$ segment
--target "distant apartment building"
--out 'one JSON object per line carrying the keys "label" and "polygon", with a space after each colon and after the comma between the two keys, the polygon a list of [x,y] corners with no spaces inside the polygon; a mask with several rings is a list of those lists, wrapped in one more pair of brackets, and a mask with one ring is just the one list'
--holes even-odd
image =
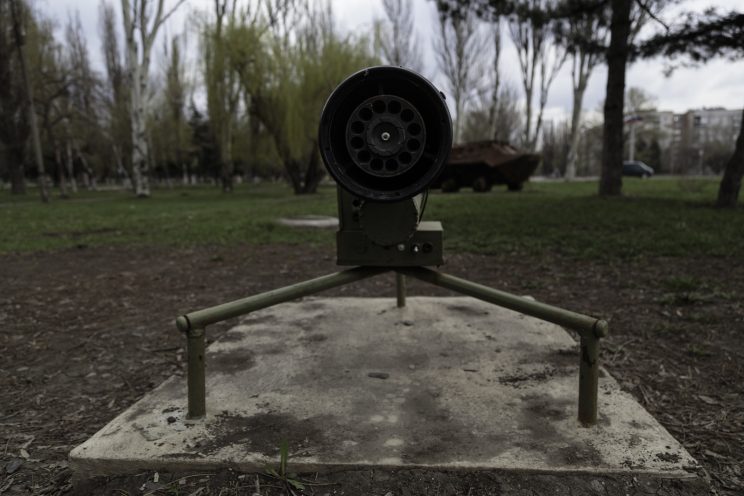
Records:
{"label": "distant apartment building", "polygon": [[706,174],[719,172],[723,166],[726,157],[732,153],[741,122],[742,109],[704,108],[686,111],[685,113],[674,113],[670,111],[643,111],[636,114],[642,118],[636,125],[636,158],[647,162],[656,169],[666,173]]}
{"label": "distant apartment building", "polygon": [[[634,159],[643,161],[654,168],[657,173],[672,174],[716,174],[720,173],[733,152],[741,123],[742,109],[704,108],[679,113],[655,110],[641,111],[627,116],[624,128],[625,140],[625,151],[623,159],[627,160],[629,156],[631,126],[635,127],[635,148]],[[602,124],[595,121],[582,126],[578,151],[577,174],[584,176],[599,175],[601,170],[603,130]]]}

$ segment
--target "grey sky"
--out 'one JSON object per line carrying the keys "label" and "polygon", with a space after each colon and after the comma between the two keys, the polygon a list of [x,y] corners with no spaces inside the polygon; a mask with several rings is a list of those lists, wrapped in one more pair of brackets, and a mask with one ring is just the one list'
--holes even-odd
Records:
{"label": "grey sky", "polygon": [[[664,61],[657,59],[635,63],[629,68],[626,85],[641,87],[656,97],[658,109],[680,112],[692,108],[720,106],[730,108],[741,108],[744,104],[744,61],[734,62],[715,60],[701,67],[677,69],[669,79],[663,75]],[[101,68],[100,43],[98,33],[98,8],[100,0],[36,0],[36,6],[48,16],[56,19],[60,30],[66,21],[69,12],[78,11],[88,40],[92,58],[97,67]],[[370,28],[375,17],[382,17],[381,0],[331,0],[339,28],[352,32]],[[424,56],[427,76],[432,77],[439,86],[444,87],[444,82],[438,77],[432,47],[432,36],[436,34],[434,4],[429,0],[411,0],[414,5],[417,32]],[[565,118],[571,107],[571,91],[570,68],[567,63],[556,79],[550,93],[546,113],[548,119]],[[729,10],[742,8],[742,0],[689,0],[661,15],[667,21],[674,19],[673,13],[681,9],[700,11],[711,6]],[[585,99],[584,108],[591,111],[597,109],[604,97],[606,70],[601,65],[592,75]],[[194,9],[211,9],[214,0],[189,0],[169,21],[167,28],[170,33],[181,32]],[[505,40],[501,65],[502,77],[516,88],[519,83],[519,75],[515,50],[511,42]],[[119,0],[108,0],[113,2],[119,14]],[[166,5],[172,5],[176,0],[166,0]]]}

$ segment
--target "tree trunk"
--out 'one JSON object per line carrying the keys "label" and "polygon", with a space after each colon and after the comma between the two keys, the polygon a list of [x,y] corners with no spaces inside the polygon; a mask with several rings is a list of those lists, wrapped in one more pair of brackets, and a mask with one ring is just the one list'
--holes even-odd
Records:
{"label": "tree trunk", "polygon": [[585,88],[575,88],[573,92],[573,103],[571,127],[569,142],[569,148],[566,167],[565,179],[570,181],[576,178],[576,167],[580,135],[580,121],[582,104]]}
{"label": "tree trunk", "polygon": [[137,65],[133,68],[134,80],[131,95],[132,121],[132,142],[133,146],[132,155],[132,169],[134,177],[135,196],[142,198],[148,198],[150,194],[148,155],[148,147],[146,131],[145,97],[147,89],[147,68]]}
{"label": "tree trunk", "polygon": [[[232,144],[231,125],[228,123],[223,123],[224,127],[223,132],[223,142],[221,146],[221,168],[220,172],[222,189],[223,192],[228,193],[233,191],[233,185],[234,165],[232,159]],[[231,119],[228,115],[226,119]]]}
{"label": "tree trunk", "polygon": [[[534,131],[532,144],[530,149],[534,151],[540,138],[540,134],[542,130],[544,110],[545,106],[547,102],[547,89],[544,93],[542,87],[539,102],[539,106],[536,123]],[[544,70],[542,70],[541,78],[545,78]],[[544,81],[541,79],[541,85]]]}
{"label": "tree trunk", "polygon": [[532,144],[531,126],[532,112],[532,87],[524,86],[525,92],[525,108],[526,116],[524,130],[524,147],[529,151],[534,151]]}
{"label": "tree trunk", "polygon": [[79,148],[80,147],[75,146],[74,150],[75,156],[79,159],[81,166],[89,179],[88,185],[88,189],[93,191],[97,191],[97,178],[95,173],[91,168],[84,155]]}
{"label": "tree trunk", "polygon": [[190,183],[188,184],[194,185],[198,184],[199,176],[199,160],[197,157],[193,157],[191,161],[189,172],[189,179]]}
{"label": "tree trunk", "polygon": [[72,154],[72,148],[68,139],[66,142],[66,157],[65,161],[68,174],[70,182],[71,189],[74,194],[78,193],[78,190],[75,172],[74,169],[74,162]]}
{"label": "tree trunk", "polygon": [[64,199],[69,198],[67,187],[67,183],[65,175],[65,168],[63,162],[62,155],[57,142],[53,142],[56,168],[57,168],[59,184],[60,192],[60,197]]}
{"label": "tree trunk", "polygon": [[722,179],[720,184],[716,206],[726,208],[732,208],[736,206],[744,172],[744,111],[743,109],[741,124],[734,152],[726,165]]}
{"label": "tree trunk", "polygon": [[16,144],[8,148],[9,154],[8,152],[11,187],[11,194],[26,194],[26,188],[23,145],[21,144]]}
{"label": "tree trunk", "polygon": [[134,185],[132,181],[129,173],[124,166],[122,159],[121,154],[117,145],[113,145],[112,149],[117,167],[117,176],[121,179],[122,183],[122,187],[126,189],[132,188],[133,192],[135,192]]}
{"label": "tree trunk", "polygon": [[[319,154],[317,151],[313,151],[309,161],[305,176],[303,191],[302,192],[306,194],[313,193],[317,191],[318,186],[324,175],[323,170],[320,163]],[[313,149],[314,150],[318,149],[316,144]]]}
{"label": "tree trunk", "polygon": [[494,67],[493,74],[494,79],[493,84],[491,99],[488,116],[489,122],[489,135],[491,140],[498,140],[500,131],[497,126],[499,107],[500,73],[499,67],[501,48],[501,20],[499,15],[493,22],[494,29],[493,33],[494,41],[493,49],[494,53],[493,63]]}
{"label": "tree trunk", "polygon": [[630,13],[632,0],[612,0],[611,40],[607,56],[608,72],[604,113],[603,138],[602,167],[599,189],[599,196],[619,196],[622,192],[623,136],[623,116],[626,66],[628,55],[628,37],[630,33]]}
{"label": "tree trunk", "polygon": [[578,151],[580,144],[580,136],[581,114],[583,103],[583,99],[588,82],[589,76],[591,69],[591,62],[587,62],[585,53],[581,52],[574,55],[573,78],[573,104],[569,143],[569,148],[566,166],[565,179],[570,181],[576,177],[578,156]]}
{"label": "tree trunk", "polygon": [[294,193],[297,195],[304,193],[304,186],[299,163],[291,158],[284,159],[285,169],[293,188]]}
{"label": "tree trunk", "polygon": [[[535,30],[532,29],[531,39],[532,41],[532,53],[529,74],[529,85],[525,84],[526,113],[525,132],[525,146],[528,151],[534,152],[537,140],[536,133],[532,132],[533,101],[534,85],[537,65],[538,63],[539,52],[542,48],[542,44],[535,35]],[[525,73],[524,77],[528,77]]]}
{"label": "tree trunk", "polygon": [[222,192],[229,193],[233,191],[233,175],[232,166],[231,162],[223,161],[221,169],[221,180]]}
{"label": "tree trunk", "polygon": [[292,159],[285,159],[285,169],[296,195],[309,194],[315,193],[321,180],[324,176],[323,169],[320,163],[319,155],[316,144],[313,148],[313,152],[307,161],[307,167],[303,175],[299,161]]}
{"label": "tree trunk", "polygon": [[[135,1],[134,11],[138,18],[133,20],[129,0],[122,0],[122,10],[125,32],[127,74],[130,85],[130,115],[132,142],[132,171],[135,194],[142,199],[150,196],[148,157],[149,151],[147,147],[145,101],[147,94],[148,76],[151,45],[154,38],[154,33],[147,33],[146,17],[143,13],[145,8],[144,2]],[[158,17],[161,13],[162,3],[158,3]],[[139,32],[141,42],[138,47],[136,36]],[[161,21],[156,18],[155,27]]]}

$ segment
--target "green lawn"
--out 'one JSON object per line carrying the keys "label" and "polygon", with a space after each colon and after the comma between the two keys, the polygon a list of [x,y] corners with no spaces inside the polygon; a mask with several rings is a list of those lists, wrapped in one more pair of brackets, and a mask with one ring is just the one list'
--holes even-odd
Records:
{"label": "green lawn", "polygon": [[[649,180],[625,179],[625,198],[601,199],[596,196],[596,183],[530,183],[522,193],[508,193],[500,188],[488,194],[465,192],[454,194],[431,193],[425,218],[442,221],[445,229],[446,249],[494,254],[506,252],[553,253],[583,258],[622,258],[644,256],[744,256],[744,209],[716,210],[711,207],[717,190],[717,180],[656,178]],[[284,227],[275,223],[278,217],[308,214],[333,215],[335,211],[335,188],[325,186],[316,195],[294,196],[286,185],[240,185],[233,194],[223,194],[216,188],[202,187],[156,190],[150,200],[140,200],[123,191],[84,192],[69,200],[54,199],[50,205],[42,205],[32,191],[24,197],[13,197],[6,191],[0,192],[0,253],[51,250],[79,245],[93,246],[120,244],[188,246],[194,245],[280,242],[326,244],[334,243],[333,231]]]}

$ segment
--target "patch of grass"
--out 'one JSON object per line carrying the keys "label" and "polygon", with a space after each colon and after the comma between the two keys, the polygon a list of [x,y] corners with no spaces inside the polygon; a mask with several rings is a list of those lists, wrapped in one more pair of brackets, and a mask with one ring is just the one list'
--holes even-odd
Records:
{"label": "patch of grass", "polygon": [[678,306],[687,306],[699,304],[704,304],[713,302],[716,298],[715,293],[707,293],[692,291],[691,292],[673,293],[668,293],[662,296],[658,301],[662,304]]}
{"label": "patch of grass", "polygon": [[282,441],[280,447],[280,460],[278,470],[270,467],[267,467],[266,471],[267,475],[283,483],[290,494],[294,494],[293,488],[294,489],[301,491],[305,489],[305,484],[294,474],[288,473],[288,460],[289,456],[288,451],[288,444],[286,441]]}
{"label": "patch of grass", "polygon": [[713,288],[700,279],[688,276],[677,276],[662,281],[662,285],[668,292],[663,294],[659,299],[659,303],[668,305],[685,306],[699,304],[704,304],[722,300],[732,300],[736,297],[735,292],[731,292],[723,291],[717,288]]}
{"label": "patch of grass", "polygon": [[695,324],[705,324],[709,326],[716,324],[723,321],[721,317],[719,312],[701,312],[687,311],[682,318],[684,321]]}
{"label": "patch of grass", "polygon": [[[717,189],[717,180],[693,180],[665,179],[660,177],[649,180],[625,180],[623,198],[603,199],[596,195],[597,183],[529,183],[521,193],[509,193],[500,188],[488,194],[478,194],[467,191],[455,194],[431,193],[424,218],[443,221],[446,252],[464,251],[489,254],[518,253],[529,255],[555,254],[583,259],[623,259],[650,256],[727,256],[744,256],[744,209],[717,210],[712,207]],[[335,187],[323,185],[315,195],[296,196],[283,184],[241,185],[231,194],[224,194],[214,187],[192,187],[154,191],[152,199],[140,200],[125,191],[84,192],[69,200],[54,199],[50,205],[42,205],[32,191],[24,197],[13,197],[7,191],[0,194],[0,253],[51,250],[78,246],[127,245],[164,246],[234,245],[244,243],[284,243],[332,245],[336,239],[332,230],[288,227],[277,224],[277,218],[311,214],[333,216],[336,212]],[[694,281],[670,281],[671,285],[683,286]]]}
{"label": "patch of grass", "polygon": [[676,327],[668,324],[661,324],[651,329],[651,334],[658,334],[669,335],[678,334],[680,330]]}
{"label": "patch of grass", "polygon": [[700,345],[696,344],[689,344],[686,349],[688,356],[695,358],[707,358],[713,356],[713,353],[704,347]]}
{"label": "patch of grass", "polygon": [[230,194],[223,194],[217,188],[201,187],[154,191],[151,199],[136,199],[131,193],[123,191],[85,192],[69,200],[55,200],[49,205],[41,205],[32,193],[19,200],[6,193],[0,196],[0,252],[22,252],[59,249],[81,245],[95,246],[120,244],[189,246],[200,245],[227,245],[241,243],[329,243],[333,238],[332,230],[300,230],[276,224],[276,219],[310,212],[325,215],[335,215],[335,191],[327,186],[316,195],[295,196],[285,185],[270,184],[257,186],[243,185]]}
{"label": "patch of grass", "polygon": [[681,190],[676,181],[625,180],[626,197],[605,199],[596,196],[596,183],[538,183],[529,185],[521,195],[499,191],[488,195],[465,193],[457,195],[433,195],[430,199],[430,218],[442,218],[445,225],[445,234],[451,246],[457,249],[494,254],[506,252],[527,253],[553,253],[581,258],[631,258],[645,256],[731,256],[744,254],[744,213],[742,209],[724,211],[711,208],[715,194],[716,182],[708,181],[707,187],[695,192]]}
{"label": "patch of grass", "polygon": [[688,276],[676,276],[663,281],[663,284],[667,290],[676,293],[697,291],[703,287],[703,283],[700,279]]}
{"label": "patch of grass", "polygon": [[285,440],[280,443],[280,457],[278,470],[271,467],[266,467],[265,476],[280,482],[282,484],[287,495],[296,496],[303,493],[306,487],[314,487],[329,486],[334,484],[312,482],[301,478],[296,474],[289,472],[288,467],[289,455],[288,442]]}

